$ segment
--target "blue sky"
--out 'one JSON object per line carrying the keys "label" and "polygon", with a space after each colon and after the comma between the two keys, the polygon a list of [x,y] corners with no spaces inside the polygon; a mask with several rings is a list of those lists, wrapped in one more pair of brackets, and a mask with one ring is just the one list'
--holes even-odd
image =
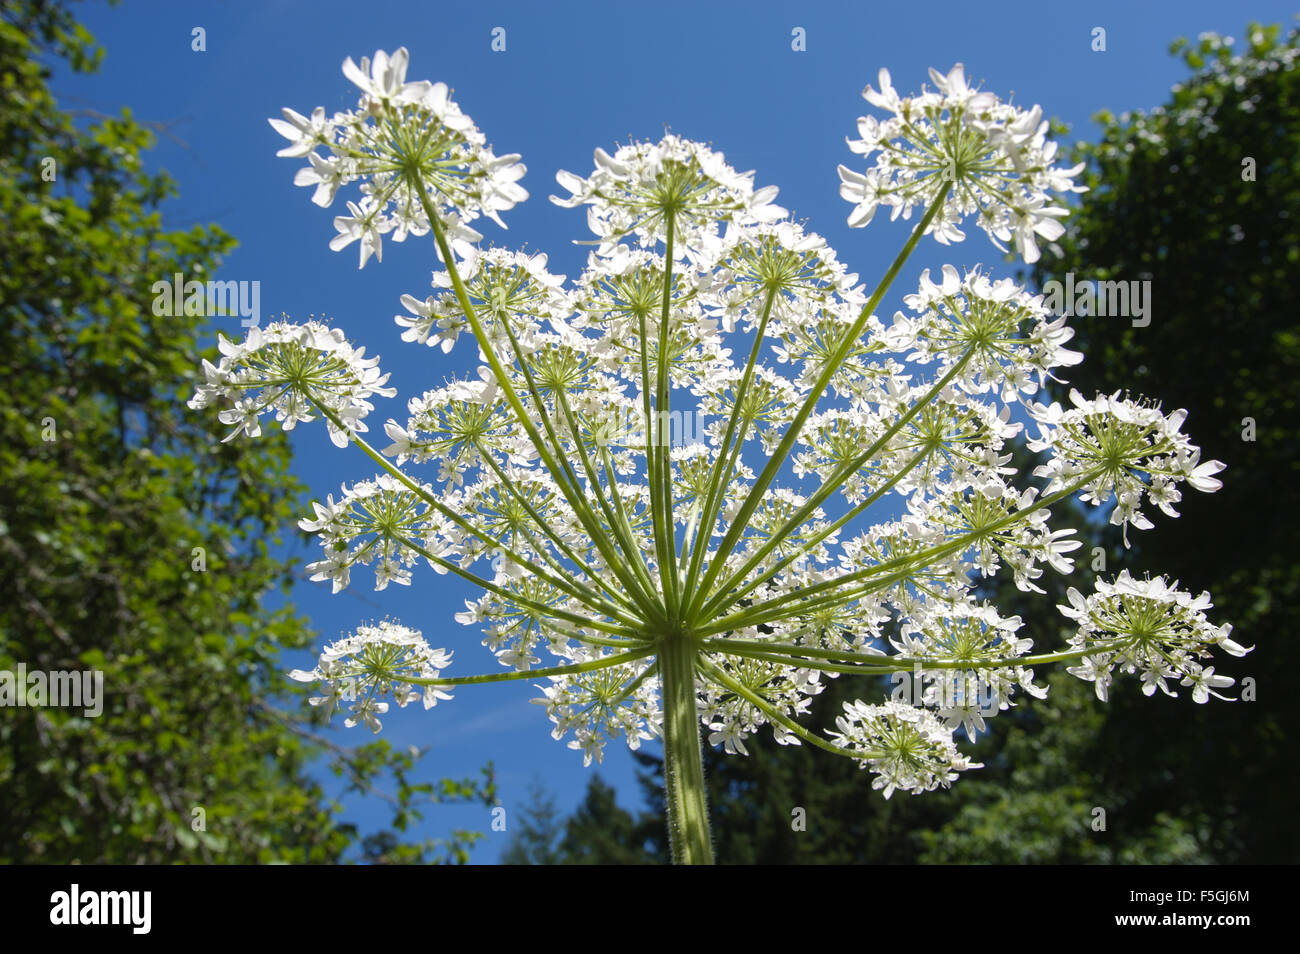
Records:
{"label": "blue sky", "polygon": [[[488,242],[548,252],[552,271],[575,276],[584,260],[585,214],[550,204],[558,168],[588,175],[593,149],[672,132],[714,144],[738,170],[756,169],[755,184],[780,186],[780,203],[823,234],[864,281],[873,282],[906,237],[905,224],[879,220],[866,230],[848,230],[835,167],[855,160],[843,142],[867,107],[859,93],[884,65],[905,94],[927,81],[926,68],[965,63],[968,77],[1021,105],[1036,103],[1073,127],[1069,141],[1094,135],[1093,113],[1157,106],[1186,71],[1166,50],[1173,38],[1214,31],[1241,37],[1248,20],[1290,23],[1295,8],[1287,2],[1003,3],[548,2],[224,2],[139,2],[112,8],[97,2],[78,6],[78,14],[107,50],[101,73],[89,78],[57,73],[53,88],[65,106],[114,112],[128,105],[138,118],[169,124],[151,159],[179,180],[181,196],[165,210],[173,228],[215,221],[241,242],[218,277],[260,281],[263,320],[283,312],[295,320],[323,316],[382,358],[400,392],[371,418],[404,417],[405,399],[465,370],[474,353],[462,345],[451,354],[401,342],[394,320],[402,293],[425,297],[435,259],[428,239],[385,244],[384,261],[357,270],[357,247],[330,252],[333,210],[321,210],[291,180],[301,161],[274,157],[283,141],[265,121],[283,108],[335,110],[354,106],[355,90],[338,69],[343,59],[406,46],[412,55],[408,79],[444,80],[499,153],[522,153],[531,199],[505,216],[509,232],[482,223]],[[593,770],[555,740],[529,682],[459,691],[454,702],[389,714],[384,731],[394,744],[432,745],[422,765],[427,777],[473,775],[487,759],[494,760],[507,819],[526,799],[528,782],[539,778],[566,811],[577,804]],[[495,665],[474,632],[451,619],[471,590],[464,582],[425,571],[412,586],[373,594],[362,571],[347,592],[331,597],[328,584],[301,583],[293,597],[328,641],[361,621],[390,614],[423,631],[431,644],[457,650],[455,673],[487,671]],[[295,469],[320,497],[373,472],[360,453],[335,450],[322,428],[303,427],[294,435]],[[970,228],[967,242],[949,249],[923,244],[880,313],[888,316],[924,266],[987,264],[1006,275],[1012,272],[980,232]],[[621,746],[610,745],[601,772],[629,807],[637,804],[633,761]],[[434,809],[420,833],[437,836],[455,827],[489,829],[485,808]],[[387,817],[381,803],[349,801],[349,818],[370,829]],[[507,836],[493,833],[473,854],[476,862],[494,862]],[[206,52],[191,50],[192,28],[206,30]],[[1106,29],[1106,52],[1091,49],[1094,27]],[[505,28],[505,52],[490,48],[495,27]],[[806,51],[792,50],[794,28],[805,30]],[[340,740],[365,740],[336,721]],[[226,335],[239,334],[237,320],[227,319]],[[864,773],[863,798],[874,798]]]}

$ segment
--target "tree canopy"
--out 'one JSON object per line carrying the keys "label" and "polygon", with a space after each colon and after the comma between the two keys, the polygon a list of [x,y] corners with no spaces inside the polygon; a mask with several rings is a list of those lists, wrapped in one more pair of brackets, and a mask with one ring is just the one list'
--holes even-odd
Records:
{"label": "tree canopy", "polygon": [[[409,842],[402,833],[432,800],[494,799],[492,779],[415,783],[417,752],[395,751],[382,742],[351,750],[336,746],[312,727],[301,693],[288,694],[280,653],[313,645],[316,635],[293,607],[269,608],[294,578],[277,534],[303,511],[302,486],[289,472],[290,450],[282,434],[255,443],[225,444],[216,418],[185,409],[210,332],[195,318],[154,315],[152,284],[177,272],[201,281],[211,278],[234,240],[215,225],[169,230],[162,211],[176,184],[145,166],[154,132],[132,116],[76,115],[60,107],[49,89],[51,59],[93,71],[101,53],[64,5],[6,0],[0,8],[0,344],[0,486],[0,671],[102,672],[102,711],[13,704],[0,711],[0,862],[335,862],[361,855],[371,861],[464,860],[473,835],[460,832],[445,843]],[[324,755],[353,789],[392,785],[393,830],[361,838],[310,771]]]}

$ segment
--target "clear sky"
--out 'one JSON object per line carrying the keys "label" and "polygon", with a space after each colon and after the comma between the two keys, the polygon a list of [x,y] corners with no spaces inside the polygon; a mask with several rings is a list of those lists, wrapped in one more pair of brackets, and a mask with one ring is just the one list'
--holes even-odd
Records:
{"label": "clear sky", "polygon": [[[575,276],[587,254],[570,243],[587,237],[584,212],[551,205],[558,168],[589,175],[593,148],[660,137],[665,129],[714,144],[738,170],[756,169],[755,185],[779,185],[781,203],[826,237],[863,281],[874,282],[906,236],[906,224],[878,220],[864,231],[846,228],[849,206],[838,197],[837,163],[854,164],[845,142],[868,107],[859,93],[883,65],[904,95],[927,81],[926,68],[965,63],[967,76],[997,94],[1071,124],[1069,141],[1094,135],[1093,113],[1158,106],[1186,69],[1166,51],[1173,38],[1211,31],[1242,37],[1247,21],[1291,23],[1294,4],[1272,0],[1064,3],[1043,1],[990,3],[775,2],[724,0],[657,2],[288,2],[284,0],[139,0],[112,7],[96,2],[78,5],[77,13],[107,50],[101,73],[89,78],[58,73],[53,87],[65,106],[114,112],[128,105],[138,118],[169,124],[151,159],[179,180],[181,196],[166,209],[172,228],[215,221],[240,241],[218,278],[260,281],[262,314],[326,318],[381,358],[400,394],[371,415],[372,429],[390,415],[404,421],[406,399],[465,369],[473,351],[461,345],[451,354],[401,342],[394,320],[402,293],[425,297],[435,260],[430,239],[385,244],[383,261],[357,271],[357,245],[335,254],[327,248],[344,201],[322,211],[291,181],[302,160],[275,158],[283,141],[265,121],[287,105],[305,114],[318,104],[331,111],[355,106],[356,90],[339,72],[343,59],[408,47],[411,80],[445,81],[499,153],[522,153],[531,199],[504,216],[510,231],[479,222],[488,242],[548,252],[552,271]],[[526,704],[539,693],[526,682],[457,691],[457,698],[427,713],[419,706],[389,714],[384,732],[395,745],[432,745],[422,765],[426,777],[471,775],[493,759],[508,820],[539,778],[566,812],[577,804],[591,774],[578,754],[553,741],[543,708]],[[377,595],[365,570],[337,597],[323,584],[300,583],[293,597],[328,641],[359,622],[391,614],[457,654],[452,673],[489,671],[496,666],[476,633],[451,619],[471,592],[468,584],[424,569],[409,589],[395,586]],[[320,497],[373,472],[360,453],[335,450],[322,427],[303,426],[294,434],[295,469]],[[1011,273],[980,231],[969,228],[966,243],[947,249],[925,243],[895,289],[911,291],[922,267],[987,265]],[[634,763],[621,745],[609,745],[602,772],[629,808],[638,804]],[[485,808],[435,809],[419,833],[438,836],[457,826],[489,830]],[[348,817],[370,830],[387,817],[382,804],[352,800]],[[477,862],[494,862],[507,836],[493,833],[473,854]],[[335,721],[340,740],[363,742],[370,734]],[[205,29],[206,51],[191,50],[194,27]],[[1105,52],[1092,50],[1095,27],[1105,29]],[[491,49],[496,27],[504,28],[505,51]],[[795,28],[804,30],[805,51],[792,49]],[[240,334],[237,320],[228,318],[227,336]],[[876,798],[864,773],[862,798]],[[898,294],[879,313],[893,314]],[[289,665],[311,667],[305,654]],[[296,549],[314,560],[315,546]]]}

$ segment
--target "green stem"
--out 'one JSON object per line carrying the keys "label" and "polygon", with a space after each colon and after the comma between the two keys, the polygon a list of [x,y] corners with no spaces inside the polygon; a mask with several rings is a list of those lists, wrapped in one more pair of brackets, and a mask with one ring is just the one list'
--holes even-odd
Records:
{"label": "green stem", "polygon": [[[554,606],[549,606],[533,601],[464,570],[454,563],[433,554],[417,542],[408,538],[402,538],[401,542],[433,564],[467,580],[488,591],[548,618],[559,618],[583,626],[635,640],[643,638],[638,631],[600,620],[595,620],[571,613]],[[574,638],[587,639],[575,634]]]}
{"label": "green stem", "polygon": [[665,606],[670,608],[673,614],[680,618],[678,569],[676,561],[675,528],[671,474],[671,433],[665,434],[663,429],[670,428],[670,386],[668,352],[671,312],[675,214],[668,214],[666,222],[666,243],[662,310],[660,326],[655,408],[656,416],[656,459],[659,471],[659,497],[657,501],[663,512],[661,523],[664,533],[662,561],[659,566]]}
{"label": "green stem", "polygon": [[[904,414],[862,454],[837,469],[812,497],[775,532],[759,550],[738,570],[728,578],[706,602],[699,615],[700,619],[707,619],[728,608],[798,558],[798,552],[789,555],[767,572],[736,592],[731,592],[791,531],[795,529],[857,470],[880,450],[959,373],[974,354],[973,350],[966,353],[930,390],[925,396]],[[931,452],[923,447],[923,451],[867,499],[816,535],[803,549],[809,550],[863,512],[900,480]]]}
{"label": "green stem", "polygon": [[[348,429],[334,412],[307,393],[305,397],[361,450],[385,471],[400,482],[435,510],[469,533],[510,558],[515,563],[530,570],[539,578],[576,599],[596,612],[624,622],[632,626],[640,626],[640,621],[625,614],[601,600],[593,604],[582,592],[575,580],[554,576],[506,544],[474,526],[390,462],[357,433]],[[431,562],[490,590],[495,589],[484,580],[463,570],[453,563],[434,556],[408,540],[404,541]],[[572,617],[580,622],[581,617]]]}
{"label": "green stem", "polygon": [[684,619],[695,620],[701,606],[711,591],[730,554],[746,530],[751,517],[764,498],[767,491],[797,440],[805,423],[824,394],[847,355],[869,321],[872,314],[946,200],[951,185],[942,188],[877,286],[875,291],[809,391],[808,397],[787,429],[780,443],[752,487],[748,489],[744,502],[732,523],[684,615]]}
{"label": "green stem", "polygon": [[677,634],[663,639],[659,656],[663,709],[665,791],[672,858],[675,864],[713,864],[713,857],[703,770],[695,672],[699,651],[696,643],[687,636]]}
{"label": "green stem", "polygon": [[[633,529],[622,495],[622,491],[617,479],[616,469],[607,447],[600,443],[597,448],[601,464],[607,477],[611,497],[617,517],[627,538],[634,541],[642,539]],[[649,577],[648,569],[641,547],[635,547],[637,558],[633,565],[633,570],[644,577],[644,583],[648,589],[653,589],[653,584]]]}
{"label": "green stem", "polygon": [[799,738],[834,754],[856,759],[872,758],[875,753],[863,751],[854,751],[834,744],[813,733],[786,716],[760,696],[730,677],[710,661],[705,659],[702,666],[703,672],[719,685],[734,693],[759,709],[768,719],[784,728]]}
{"label": "green stem", "polygon": [[492,683],[578,674],[625,664],[644,658],[652,653],[650,648],[609,656],[579,664],[518,671],[495,673],[461,677],[435,678],[408,678],[404,680],[414,685],[429,686],[457,686]]}
{"label": "green stem", "polygon": [[[1131,641],[1121,639],[1080,649],[999,659],[965,660],[907,656],[883,656],[843,651],[833,651],[782,643],[767,643],[743,640],[709,639],[703,644],[706,649],[793,666],[846,674],[884,675],[912,670],[918,665],[923,669],[986,670],[1027,667],[1080,660],[1084,657],[1118,651]],[[850,664],[828,660],[862,659],[862,663]]]}
{"label": "green stem", "polygon": [[[525,498],[486,448],[479,448],[479,453],[495,474],[514,500],[522,506],[536,524],[570,560],[576,564],[584,577],[591,580],[613,598],[624,611],[636,613],[635,607],[605,581],[603,577],[579,558],[545,519]],[[559,573],[564,574],[567,570],[536,539],[526,525],[521,525],[520,530],[540,557]],[[612,604],[592,591],[588,591],[594,603],[589,605],[611,608]],[[579,581],[572,580],[575,586],[585,589]]]}
{"label": "green stem", "polygon": [[[567,481],[581,493],[581,484],[565,453],[565,449],[556,431],[528,364],[505,315],[501,314],[499,320],[515,354],[517,363],[525,379],[539,416],[564,468]],[[570,414],[569,424],[574,442],[587,473],[589,486],[610,525],[615,541],[621,545],[629,565],[641,558],[632,541],[623,539],[612,513],[602,491],[600,482],[592,467],[580,432]],[[553,390],[558,408],[562,408],[568,414],[568,406],[562,386]],[[652,584],[646,592],[653,595],[654,590]]]}
{"label": "green stem", "polygon": [[[987,526],[917,553],[887,561],[807,587],[794,594],[785,594],[778,598],[749,606],[740,612],[714,620],[694,631],[701,636],[709,636],[749,626],[755,626],[808,612],[822,606],[847,602],[903,579],[951,554],[961,552],[974,543],[989,537],[998,530],[1022,520],[1032,512],[1051,506],[1081,490],[1097,477],[1100,471],[1095,469],[1086,473],[1074,484],[1046,497],[1041,497],[1030,506],[1011,513]],[[900,571],[854,589],[829,592],[845,585],[867,580],[879,573],[897,566],[904,567]]]}
{"label": "green stem", "polygon": [[607,541],[579,486],[570,483],[566,476],[569,471],[558,463],[526,412],[482,325],[465,289],[437,212],[422,184],[417,181],[411,184],[419,193],[437,245],[451,279],[456,297],[506,401],[572,509],[606,562],[610,572],[627,588],[629,596],[653,619],[659,620],[663,618],[651,595],[641,593],[639,582],[624,569],[620,558]]}
{"label": "green stem", "polygon": [[[628,562],[648,593],[654,593],[654,585],[646,566],[642,552],[624,519],[620,519],[621,513],[612,508],[601,487],[601,482],[589,456],[581,432],[562,388],[556,388],[554,392],[557,405],[567,423],[581,457],[591,487],[609,522],[611,530],[622,547]],[[617,500],[619,492],[614,472],[611,468],[606,468],[605,474],[610,498]]]}
{"label": "green stem", "polygon": [[707,492],[699,525],[699,535],[694,541],[686,577],[685,593],[693,593],[707,548],[711,541],[718,510],[725,493],[724,475],[729,478],[734,470],[727,460],[739,421],[743,413],[743,405],[762,347],[776,292],[776,288],[768,288],[751,351],[737,391],[724,436],[708,479]]}

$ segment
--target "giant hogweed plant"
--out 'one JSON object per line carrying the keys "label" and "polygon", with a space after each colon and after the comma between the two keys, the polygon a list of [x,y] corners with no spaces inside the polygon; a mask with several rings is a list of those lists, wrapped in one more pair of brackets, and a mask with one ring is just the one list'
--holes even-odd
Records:
{"label": "giant hogweed plant", "polygon": [[[1221,462],[1205,462],[1181,430],[1185,414],[1121,395],[1072,396],[1069,409],[1037,399],[1043,380],[1082,358],[1065,347],[1073,331],[1021,286],[984,270],[926,272],[889,324],[873,314],[923,237],[959,243],[968,220],[1029,263],[1063,230],[1054,196],[1077,190],[1037,109],[1021,110],[969,85],[960,64],[912,97],[899,96],[885,71],[863,97],[884,116],[858,119],[857,168],[839,167],[851,227],[866,226],[882,206],[915,226],[869,293],[820,237],[807,231],[715,150],[674,136],[597,152],[590,176],[559,172],[560,207],[586,207],[594,248],[576,282],[548,273],[546,256],[483,247],[472,222],[498,216],[526,198],[518,155],[497,156],[442,83],[406,82],[407,50],[342,65],[362,93],[356,110],[270,120],[290,144],[279,155],[308,159],[294,180],[327,207],[344,187],[359,186],[330,247],[359,243],[361,265],[382,257],[383,239],[431,236],[439,264],[428,297],[403,296],[402,340],[448,351],[467,337],[480,368],[409,400],[407,421],[387,420],[382,448],[364,438],[373,397],[395,396],[377,362],[322,322],[274,322],[220,348],[190,406],[224,403],[220,419],[253,438],[269,414],[284,428],[322,418],[335,445],[358,447],[380,472],[325,499],[300,526],[319,535],[324,555],[309,569],[340,591],[357,565],[373,567],[377,589],[411,582],[418,565],[468,580],[483,592],[456,619],[481,630],[503,671],[449,676],[452,654],[391,619],[360,626],[322,651],[316,669],[291,675],[324,686],[312,701],[377,731],[390,702],[435,705],[461,686],[508,680],[539,681],[555,735],[592,761],[610,739],[663,741],[671,845],[678,863],[712,860],[700,740],[743,756],[747,737],[767,725],[780,743],[814,745],[856,760],[883,794],[928,792],[979,766],[957,749],[955,730],[972,739],[1021,693],[1043,697],[1034,669],[1063,662],[1103,700],[1116,673],[1140,676],[1144,693],[1188,687],[1198,703],[1234,682],[1214,672],[1209,651],[1246,652],[1204,614],[1211,602],[1161,578],[1101,580],[1087,597],[1072,587],[1061,610],[1076,628],[1067,645],[1036,653],[1020,622],[976,597],[978,580],[1004,571],[1029,592],[1046,568],[1069,574],[1072,531],[1051,529],[1051,508],[1076,494],[1125,528],[1149,529],[1152,505],[1175,517],[1181,484],[1213,492]],[[921,672],[942,675],[917,696],[847,703],[831,728],[800,723],[827,680]],[[1015,406],[1036,426],[1044,491],[1019,486],[1004,443],[1020,432]],[[683,413],[699,422],[693,435],[673,432]]]}

